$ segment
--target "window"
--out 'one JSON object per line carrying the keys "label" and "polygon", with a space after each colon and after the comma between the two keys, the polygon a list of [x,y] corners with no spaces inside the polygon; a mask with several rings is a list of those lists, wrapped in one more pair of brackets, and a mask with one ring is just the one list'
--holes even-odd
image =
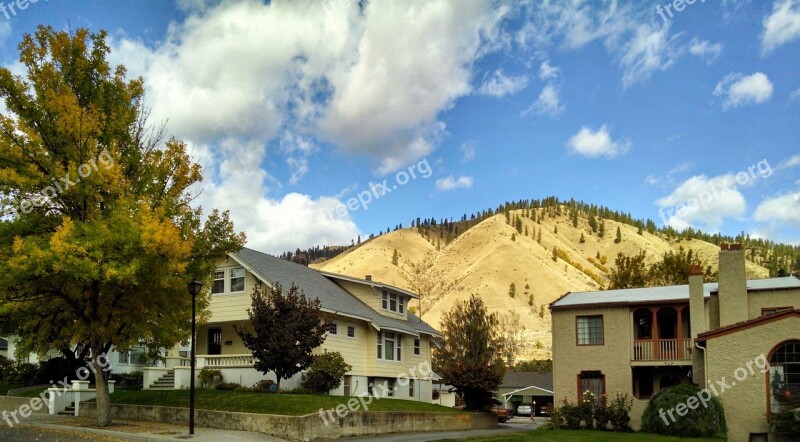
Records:
{"label": "window", "polygon": [[594,395],[595,399],[599,399],[605,392],[605,376],[599,371],[582,371],[578,376],[578,401],[580,402],[585,391],[589,391]]}
{"label": "window", "polygon": [[230,270],[230,292],[232,293],[245,291],[245,270],[242,268],[235,268]]}
{"label": "window", "polygon": [[770,358],[769,364],[757,364],[761,370],[765,366],[769,368],[769,390],[768,395],[770,406],[769,413],[775,413],[780,412],[782,408],[788,406],[784,398],[796,396],[797,392],[800,391],[800,341],[796,340],[792,340],[783,343],[774,349]]}
{"label": "window", "polygon": [[387,332],[385,333],[378,333],[377,344],[377,355],[378,359],[381,359],[393,361],[402,361],[402,336],[399,334],[391,332]]}
{"label": "window", "polygon": [[225,289],[225,274],[224,270],[214,271],[214,280],[212,288],[212,294],[217,294],[224,293]]}
{"label": "window", "polygon": [[415,395],[415,380],[413,379],[409,379],[409,397],[414,397]]}
{"label": "window", "polygon": [[331,323],[328,328],[328,334],[333,335],[337,335],[338,333],[338,325],[335,323]]}
{"label": "window", "polygon": [[118,356],[118,363],[121,364],[129,364],[130,358],[130,352],[128,351],[121,351]]}
{"label": "window", "polygon": [[347,326],[347,336],[350,338],[355,338],[355,327],[353,326]]}
{"label": "window", "polygon": [[394,294],[387,291],[383,291],[381,297],[381,305],[382,309],[392,311],[392,312],[403,313],[405,312],[405,298],[401,295]]}
{"label": "window", "polygon": [[604,345],[603,326],[603,316],[579,316],[576,318],[577,324],[577,345]]}
{"label": "window", "polygon": [[388,397],[394,397],[396,387],[395,384],[395,380],[393,379],[388,379],[387,382],[387,387]]}
{"label": "window", "polygon": [[352,375],[345,375],[343,381],[343,393],[345,397],[350,396],[351,396]]}
{"label": "window", "polygon": [[414,355],[420,355],[420,339],[416,338],[415,340],[414,338]]}

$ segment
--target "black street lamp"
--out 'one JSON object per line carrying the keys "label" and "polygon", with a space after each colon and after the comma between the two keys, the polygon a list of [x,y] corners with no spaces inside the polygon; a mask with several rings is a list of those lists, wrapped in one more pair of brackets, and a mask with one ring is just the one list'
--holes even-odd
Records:
{"label": "black street lamp", "polygon": [[196,325],[196,298],[201,291],[203,283],[195,280],[187,284],[188,291],[192,298],[192,315],[191,338],[190,385],[190,407],[189,430],[189,435],[194,435],[195,400],[195,377],[196,355],[195,351]]}

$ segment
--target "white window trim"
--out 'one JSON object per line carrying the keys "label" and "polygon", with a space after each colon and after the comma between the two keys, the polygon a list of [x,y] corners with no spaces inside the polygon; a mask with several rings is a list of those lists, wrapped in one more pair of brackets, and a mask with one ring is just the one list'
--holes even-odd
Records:
{"label": "white window trim", "polygon": [[327,334],[330,335],[337,336],[339,335],[338,330],[338,323],[334,322],[333,321],[329,327],[328,326]]}
{"label": "white window trim", "polygon": [[[224,291],[210,294],[215,297],[222,296],[239,296],[247,292],[247,269],[242,266],[237,266],[233,267],[217,268],[213,273],[222,272],[223,274],[223,290]],[[232,272],[235,270],[242,270],[243,272],[244,285],[242,291],[231,291],[232,283]],[[215,274],[213,281],[218,281]]]}
{"label": "white window trim", "polygon": [[[356,327],[353,325],[348,324],[347,326],[346,324],[346,331],[345,336],[349,339],[356,339],[357,335]],[[351,328],[353,331],[353,336],[351,336],[350,337],[349,332]]]}
{"label": "white window trim", "polygon": [[[406,315],[406,298],[404,295],[383,290],[380,295],[380,306],[382,310],[402,315]],[[393,296],[395,303],[395,310],[391,310],[391,303]]]}

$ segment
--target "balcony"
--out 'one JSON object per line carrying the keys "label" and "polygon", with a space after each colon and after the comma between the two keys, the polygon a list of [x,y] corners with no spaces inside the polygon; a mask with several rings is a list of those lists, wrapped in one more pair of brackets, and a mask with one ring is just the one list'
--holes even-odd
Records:
{"label": "balcony", "polygon": [[633,361],[684,361],[691,360],[693,347],[692,339],[647,339],[645,340],[635,340],[633,344]]}

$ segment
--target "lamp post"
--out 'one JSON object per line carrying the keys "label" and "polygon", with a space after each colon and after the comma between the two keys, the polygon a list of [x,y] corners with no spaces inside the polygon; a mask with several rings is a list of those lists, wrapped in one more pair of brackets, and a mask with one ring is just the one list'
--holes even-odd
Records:
{"label": "lamp post", "polygon": [[191,328],[190,377],[190,406],[189,429],[189,434],[194,436],[195,399],[195,377],[196,355],[195,349],[196,331],[196,297],[201,291],[203,283],[195,280],[187,284],[188,291],[192,298],[192,323]]}

